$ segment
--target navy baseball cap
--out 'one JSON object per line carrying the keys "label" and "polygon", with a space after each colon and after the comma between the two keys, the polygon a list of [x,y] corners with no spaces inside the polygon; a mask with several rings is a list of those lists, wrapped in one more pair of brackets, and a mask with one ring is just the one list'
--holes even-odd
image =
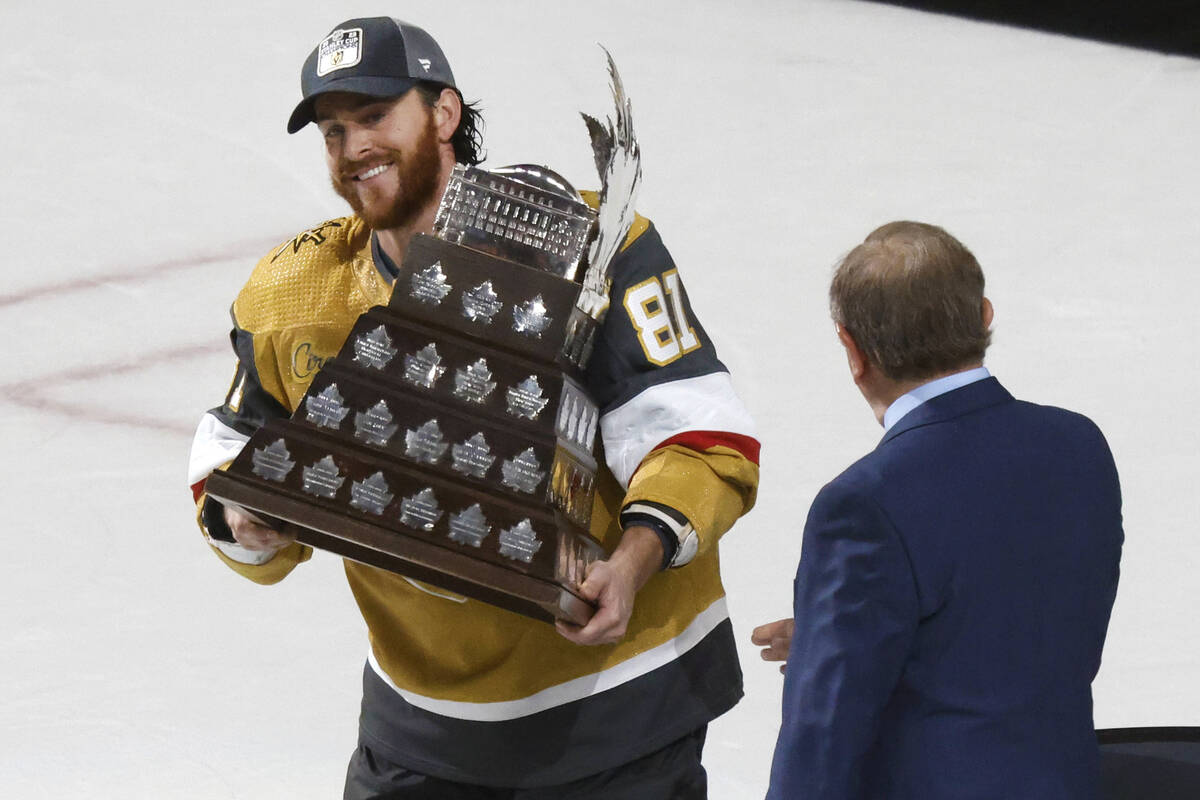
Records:
{"label": "navy baseball cap", "polygon": [[317,46],[306,59],[301,72],[302,99],[291,115],[286,129],[293,134],[314,120],[314,102],[323,93],[341,91],[380,97],[401,96],[420,81],[429,81],[456,89],[452,72],[440,47],[425,30],[388,16],[352,19],[339,24]]}

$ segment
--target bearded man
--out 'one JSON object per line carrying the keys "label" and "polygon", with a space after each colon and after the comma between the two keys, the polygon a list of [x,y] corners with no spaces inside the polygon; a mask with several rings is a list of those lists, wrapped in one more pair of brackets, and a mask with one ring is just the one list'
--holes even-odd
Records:
{"label": "bearded man", "polygon": [[[601,430],[607,467],[601,467],[591,529],[612,555],[592,565],[580,590],[598,609],[583,627],[548,625],[388,572],[346,560],[345,572],[370,632],[358,745],[348,770],[345,797],[698,798],[707,796],[701,753],[707,724],[741,698],[741,678],[718,569],[717,540],[755,502],[758,446],[749,417],[684,293],[677,270],[651,222],[638,216],[612,266],[612,303],[587,370],[588,391],[602,411]],[[455,163],[479,163],[480,119],[476,109],[464,103],[442,49],[423,29],[388,17],[342,22],[316,46],[301,70],[302,99],[287,125],[292,134],[313,122],[320,131],[333,187],[355,212],[302,233],[262,258],[232,307],[238,373],[224,403],[203,416],[193,445],[190,474],[203,533],[219,557],[236,572],[261,584],[278,582],[312,554],[309,548],[204,495],[204,478],[229,462],[267,419],[291,415],[321,364],[338,351],[357,317],[373,305],[386,304],[412,236],[430,230]]]}

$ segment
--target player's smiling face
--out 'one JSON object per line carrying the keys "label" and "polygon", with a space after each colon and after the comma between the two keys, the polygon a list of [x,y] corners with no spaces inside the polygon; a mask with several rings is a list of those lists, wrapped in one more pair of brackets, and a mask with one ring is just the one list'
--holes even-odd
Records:
{"label": "player's smiling face", "polygon": [[350,93],[334,92],[319,96],[314,106],[316,120],[324,138],[327,163],[334,188],[374,230],[409,226],[434,199],[438,185],[439,159],[432,110],[415,89],[398,98],[379,99]]}

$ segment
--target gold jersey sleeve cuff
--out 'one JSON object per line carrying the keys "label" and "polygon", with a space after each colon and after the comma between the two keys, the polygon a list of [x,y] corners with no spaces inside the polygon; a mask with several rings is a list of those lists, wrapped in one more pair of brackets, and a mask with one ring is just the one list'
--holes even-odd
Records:
{"label": "gold jersey sleeve cuff", "polygon": [[631,480],[623,503],[624,507],[644,501],[662,504],[676,510],[688,520],[697,538],[695,554],[705,552],[744,514],[752,508],[756,499],[759,471],[758,466],[733,449],[715,445],[702,452],[678,445],[670,445],[651,452],[643,461]]}

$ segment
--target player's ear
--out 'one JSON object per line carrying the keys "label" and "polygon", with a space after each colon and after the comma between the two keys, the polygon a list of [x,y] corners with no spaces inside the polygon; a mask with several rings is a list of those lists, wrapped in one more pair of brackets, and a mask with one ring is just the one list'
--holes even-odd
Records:
{"label": "player's ear", "polygon": [[432,111],[436,130],[439,142],[444,143],[450,142],[459,125],[462,115],[462,102],[457,92],[450,88],[444,88],[434,105]]}

